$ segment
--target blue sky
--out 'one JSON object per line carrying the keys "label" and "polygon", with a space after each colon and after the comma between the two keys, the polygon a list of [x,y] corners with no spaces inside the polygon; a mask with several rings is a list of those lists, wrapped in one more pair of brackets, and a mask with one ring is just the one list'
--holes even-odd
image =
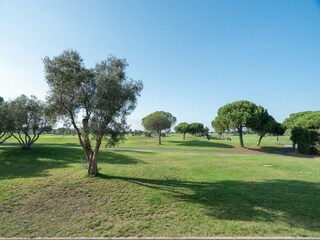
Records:
{"label": "blue sky", "polygon": [[63,50],[72,48],[80,52],[87,67],[93,67],[96,62],[107,58],[110,54],[126,58],[129,63],[128,74],[131,78],[144,81],[144,88],[136,109],[128,119],[133,128],[141,128],[140,123],[142,117],[154,111],[161,110],[167,111],[176,116],[179,122],[201,122],[209,127],[217,112],[218,108],[229,102],[245,99],[265,107],[281,123],[290,113],[307,110],[319,110],[320,93],[320,2],[312,0],[250,0],[208,0],[175,0],[81,1],[0,1],[0,95],[6,99],[13,98],[23,93],[29,95],[33,94],[44,100],[47,88],[44,78],[42,57],[59,55]]}

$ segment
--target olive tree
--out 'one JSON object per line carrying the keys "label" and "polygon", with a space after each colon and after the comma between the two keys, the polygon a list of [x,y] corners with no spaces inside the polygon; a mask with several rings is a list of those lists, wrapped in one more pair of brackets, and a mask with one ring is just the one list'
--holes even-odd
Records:
{"label": "olive tree", "polygon": [[55,116],[59,117],[72,124],[73,127],[77,133],[78,138],[87,160],[88,174],[93,175],[98,174],[97,159],[102,140],[106,139],[106,146],[113,146],[123,139],[128,127],[126,121],[126,117],[136,108],[137,99],[143,87],[142,82],[129,79],[126,74],[126,69],[128,65],[125,59],[120,59],[113,56],[104,61],[97,63],[93,69],[87,69],[84,65],[83,60],[77,51],[71,50],[66,50],[60,55],[52,58],[44,57],[45,78],[49,86],[49,93],[47,98],[50,108],[50,113]]}
{"label": "olive tree", "polygon": [[176,126],[175,127],[174,129],[176,133],[180,133],[183,134],[183,140],[185,140],[185,136],[187,132],[188,134],[189,124],[185,122],[183,122],[181,123]]}
{"label": "olive tree", "polygon": [[51,123],[46,116],[45,111],[46,108],[45,103],[39,100],[34,96],[28,97],[25,95],[21,95],[7,104],[10,110],[13,122],[11,127],[15,133],[11,135],[19,142],[19,144],[23,150],[29,150],[33,143],[37,141],[42,133],[47,132],[51,130]]}
{"label": "olive tree", "polygon": [[243,136],[243,129],[244,127],[248,128],[252,128],[256,127],[259,123],[257,112],[258,107],[253,103],[249,101],[243,100],[241,101],[236,101],[225,105],[218,110],[218,114],[215,121],[219,121],[222,126],[226,129],[234,129],[238,131],[240,143],[240,147],[244,147]]}
{"label": "olive tree", "polygon": [[158,135],[158,143],[161,144],[161,134],[162,130],[170,129],[175,123],[176,121],[176,117],[174,117],[171,113],[162,111],[157,111],[145,116],[142,120],[142,124],[146,131],[147,130],[152,131],[157,133]]}
{"label": "olive tree", "polygon": [[9,107],[9,105],[8,103],[4,101],[2,97],[0,97],[0,144],[4,143],[4,142],[12,136],[14,129],[14,121],[12,112]]}

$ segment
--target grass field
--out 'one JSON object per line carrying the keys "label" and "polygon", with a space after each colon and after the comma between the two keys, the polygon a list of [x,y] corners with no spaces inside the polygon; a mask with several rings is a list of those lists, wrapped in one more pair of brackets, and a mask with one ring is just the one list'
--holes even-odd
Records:
{"label": "grass field", "polygon": [[184,142],[182,139],[182,135],[178,134],[174,134],[167,137],[162,138],[162,145],[158,145],[158,139],[155,137],[150,138],[134,136],[128,136],[126,141],[118,147],[126,148],[130,148],[153,149],[157,148],[164,149],[175,149],[198,150],[212,151],[227,152],[246,152],[254,150],[254,151],[267,152],[275,152],[281,149],[285,145],[292,144],[288,136],[281,136],[277,142],[277,138],[273,136],[267,136],[263,138],[262,142],[260,147],[257,147],[256,144],[258,140],[258,136],[253,134],[247,135],[244,136],[245,148],[240,148],[238,136],[229,136],[231,139],[231,141],[227,141],[226,139],[219,139],[217,136],[209,141],[203,138],[190,135],[186,135],[186,139]]}
{"label": "grass field", "polygon": [[[177,135],[165,138],[162,146],[154,145],[156,138],[133,137],[116,149],[102,149],[99,159],[100,176],[94,178],[86,176],[84,157],[75,137],[46,135],[41,137],[38,143],[29,151],[23,151],[12,145],[0,146],[0,237],[48,237],[71,236],[75,237],[114,236],[320,236],[320,159],[274,155],[237,155],[236,152],[247,151],[239,149],[237,138],[231,141],[219,140],[208,141],[204,139],[188,136],[185,142],[180,141],[181,136]],[[265,149],[275,151],[285,144],[290,144],[287,137],[281,137],[279,143],[272,137],[268,137],[261,142]],[[246,145],[259,151],[266,151],[255,147],[256,135],[245,136]],[[202,153],[192,152],[174,152],[169,149],[183,149],[206,150]],[[207,150],[233,153],[229,155],[206,153]],[[138,148],[147,150],[134,151],[127,148]],[[163,151],[152,150],[163,147]],[[225,145],[214,145],[220,143]]]}

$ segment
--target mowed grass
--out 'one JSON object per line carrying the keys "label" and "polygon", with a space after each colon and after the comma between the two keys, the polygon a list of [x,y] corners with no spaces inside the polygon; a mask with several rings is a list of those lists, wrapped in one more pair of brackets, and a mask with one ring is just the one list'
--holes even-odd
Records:
{"label": "mowed grass", "polygon": [[288,145],[292,144],[288,136],[280,136],[277,142],[277,137],[273,136],[267,136],[263,138],[260,147],[256,145],[258,141],[258,135],[254,134],[250,134],[244,135],[245,148],[240,148],[239,137],[230,135],[227,137],[231,138],[231,141],[227,141],[226,138],[221,138],[221,139],[216,136],[210,140],[208,140],[202,137],[198,137],[187,134],[186,136],[186,140],[184,141],[181,134],[171,134],[166,137],[162,137],[162,145],[158,145],[158,139],[157,137],[131,136],[127,136],[127,140],[118,147],[123,148],[129,148],[152,149],[174,149],[197,150],[227,152],[248,152],[252,151],[269,152],[276,152],[280,150],[284,145]]}
{"label": "mowed grass", "polygon": [[103,148],[99,157],[100,176],[93,178],[86,175],[85,162],[82,150],[78,147],[75,137],[67,136],[47,136],[42,137],[31,151],[23,151],[13,146],[0,146],[0,237],[58,237],[169,236],[320,236],[320,160],[316,158],[304,158],[270,155],[225,155],[200,153],[144,150],[138,151],[120,149],[112,150]]}

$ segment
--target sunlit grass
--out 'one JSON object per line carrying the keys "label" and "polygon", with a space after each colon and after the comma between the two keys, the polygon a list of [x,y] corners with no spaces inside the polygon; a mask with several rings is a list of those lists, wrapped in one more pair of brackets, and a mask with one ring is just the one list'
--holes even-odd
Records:
{"label": "sunlit grass", "polygon": [[[30,151],[23,151],[16,147],[0,146],[0,237],[54,237],[135,236],[320,236],[320,160],[316,158],[304,158],[270,155],[219,155],[202,153],[161,151],[144,150],[140,151],[119,149],[115,150],[103,148],[99,156],[99,164],[100,175],[95,178],[86,176],[86,166],[82,150],[78,146],[76,137],[43,135]],[[131,138],[122,146],[137,144],[138,140]],[[209,148],[205,146],[189,146],[193,148],[203,150]],[[165,140],[178,141],[179,136],[173,136]],[[233,144],[224,140],[213,140]]]}

